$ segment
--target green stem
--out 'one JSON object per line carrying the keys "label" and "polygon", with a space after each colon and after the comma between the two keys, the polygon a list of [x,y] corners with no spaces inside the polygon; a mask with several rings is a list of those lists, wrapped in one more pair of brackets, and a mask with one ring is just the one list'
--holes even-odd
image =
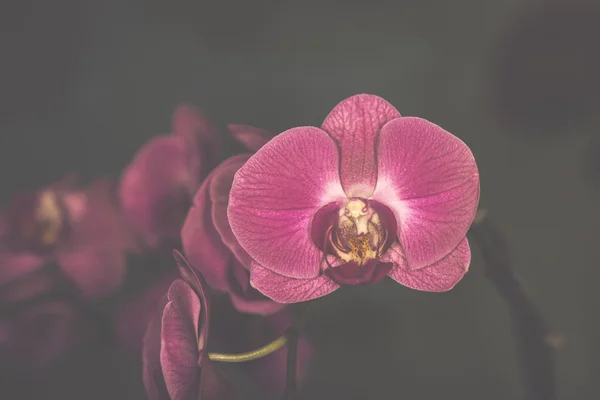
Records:
{"label": "green stem", "polygon": [[287,332],[285,334],[266,345],[257,349],[244,353],[235,354],[219,353],[209,353],[209,359],[213,361],[228,362],[245,362],[250,361],[264,357],[280,349],[287,344],[290,334],[291,333]]}
{"label": "green stem", "polygon": [[297,341],[300,332],[304,327],[308,319],[311,302],[304,303],[304,310],[300,316],[288,329],[284,334],[266,345],[251,351],[243,353],[236,353],[232,354],[228,353],[209,353],[208,356],[211,361],[226,362],[231,362],[235,363],[251,361],[264,357],[280,349],[286,345],[290,345],[290,341]]}

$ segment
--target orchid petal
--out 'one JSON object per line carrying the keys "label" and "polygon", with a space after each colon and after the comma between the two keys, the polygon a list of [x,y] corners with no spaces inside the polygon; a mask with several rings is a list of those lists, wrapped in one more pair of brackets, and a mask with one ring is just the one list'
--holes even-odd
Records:
{"label": "orchid petal", "polygon": [[5,284],[13,280],[27,275],[39,269],[44,265],[46,258],[32,253],[16,253],[8,249],[4,246],[0,246],[0,285]]}
{"label": "orchid petal", "polygon": [[318,298],[326,295],[338,289],[340,286],[325,275],[321,275],[315,278],[303,279],[295,279],[280,275],[254,262],[251,268],[250,282],[253,287],[266,296],[276,302],[286,304],[291,303],[302,302]]}
{"label": "orchid petal", "polygon": [[177,107],[174,112],[172,120],[173,134],[184,140],[184,154],[182,158],[187,164],[187,168],[190,173],[192,181],[192,195],[199,186],[207,171],[207,167],[210,167],[216,163],[217,157],[220,150],[218,138],[216,134],[216,130],[206,117],[201,114],[194,106],[184,104]]}
{"label": "orchid petal", "polygon": [[474,218],[479,199],[479,179],[477,167],[470,149],[458,138],[434,124],[421,118],[405,117],[390,122],[384,126],[380,133],[378,153],[378,183],[372,198],[391,208],[394,212],[398,226],[398,234],[409,269],[418,269],[432,264],[448,254],[465,236]]}
{"label": "orchid petal", "polygon": [[209,186],[210,196],[212,207],[212,221],[223,242],[235,256],[239,260],[249,269],[252,259],[248,254],[241,246],[232,231],[227,215],[227,211],[230,193],[235,174],[250,157],[248,154],[244,154],[232,157],[222,163],[213,171],[211,180]]}
{"label": "orchid petal", "polygon": [[222,376],[205,354],[203,358],[201,368],[201,393],[198,399],[217,400],[232,400],[237,398],[237,394],[233,386]]}
{"label": "orchid petal", "polygon": [[287,131],[277,136],[258,151],[236,173],[230,194],[228,217],[233,232],[241,245],[255,261],[276,273],[295,278],[315,278],[319,273],[322,253],[311,240],[310,233],[312,219],[317,210],[327,203],[341,200],[344,196],[339,179],[337,149],[332,139],[323,131],[314,127],[299,127]]}
{"label": "orchid petal", "polygon": [[390,277],[403,285],[413,289],[431,292],[443,292],[452,289],[462,278],[466,273],[470,264],[471,254],[468,241],[465,237],[457,247],[446,256],[433,264],[417,270],[410,270],[398,244],[393,245],[392,247],[384,257],[385,260],[394,262],[394,267],[389,274]]}
{"label": "orchid petal", "polygon": [[196,294],[200,302],[204,308],[201,315],[201,320],[199,321],[200,327],[198,331],[198,348],[200,349],[205,348],[208,338],[210,319],[209,310],[210,308],[208,298],[206,292],[207,284],[202,274],[198,272],[192,267],[181,253],[177,250],[173,250],[173,256],[176,262],[178,269],[184,281]]}
{"label": "orchid petal", "polygon": [[212,220],[209,187],[214,171],[204,182],[194,197],[192,206],[189,210],[181,231],[181,239],[184,252],[190,263],[196,268],[200,268],[209,285],[217,290],[226,291],[228,287],[227,278],[228,265],[232,257],[230,251],[223,243],[219,234],[215,228]]}
{"label": "orchid petal", "polygon": [[[101,178],[96,180],[80,194],[74,193],[64,195],[70,219],[76,218],[71,236],[65,246],[77,250],[91,244],[96,247],[118,251],[138,251],[138,244],[131,229],[124,220],[118,202],[115,197],[116,185],[113,179],[107,178]],[[85,210],[80,209],[85,204]],[[70,213],[75,211],[75,215]]]}
{"label": "orchid petal", "polygon": [[377,177],[376,142],[380,129],[389,121],[402,115],[387,101],[377,96],[365,94],[350,97],[339,103],[328,115],[322,125],[322,129],[326,131],[338,144],[340,152],[340,175],[343,188],[348,197],[370,197],[376,185]]}
{"label": "orchid petal", "polygon": [[123,172],[119,189],[119,197],[125,215],[133,226],[145,239],[150,246],[156,246],[164,238],[177,238],[188,205],[192,181],[185,156],[185,143],[180,138],[173,136],[159,136],[151,140],[141,148]]}
{"label": "orchid petal", "polygon": [[166,385],[172,400],[189,399],[191,394],[197,394],[199,390],[198,367],[199,350],[198,345],[198,325],[201,309],[200,300],[190,286],[182,280],[175,280],[171,286],[168,293],[169,301],[164,309],[162,319],[160,359]]}
{"label": "orchid petal", "polygon": [[125,277],[126,261],[124,253],[115,251],[108,249],[96,249],[91,246],[80,251],[61,251],[56,254],[58,264],[68,277],[75,282],[82,295],[88,298],[96,298],[106,295],[120,286],[123,282]]}
{"label": "orchid petal", "polygon": [[143,363],[142,367],[143,373],[142,378],[149,400],[170,400],[164,379],[160,362],[161,342],[161,314],[168,301],[166,296],[164,296],[160,303],[160,311],[150,318],[142,340],[142,359]]}
{"label": "orchid petal", "polygon": [[285,308],[285,304],[276,303],[262,294],[250,285],[250,269],[238,261],[232,263],[230,272],[231,278],[230,289],[229,293],[231,298],[232,303],[237,310],[243,313],[248,313],[266,316],[271,315]]}

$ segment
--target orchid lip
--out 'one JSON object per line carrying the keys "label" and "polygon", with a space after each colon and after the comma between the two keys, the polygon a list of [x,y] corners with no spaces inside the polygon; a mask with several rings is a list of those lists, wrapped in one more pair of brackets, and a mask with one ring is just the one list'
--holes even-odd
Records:
{"label": "orchid lip", "polygon": [[[374,280],[365,276],[372,275],[374,268],[379,269],[380,259],[396,239],[396,221],[392,211],[382,204],[375,201],[355,197],[350,199],[341,207],[334,203],[329,203],[316,213],[313,222],[311,235],[314,243],[324,252],[324,271],[329,271],[328,276],[337,277],[343,276],[331,270],[340,268],[352,268],[352,279],[340,279],[340,284],[349,284],[370,282]],[[364,279],[359,276],[365,274]],[[332,255],[335,261],[331,262]]]}

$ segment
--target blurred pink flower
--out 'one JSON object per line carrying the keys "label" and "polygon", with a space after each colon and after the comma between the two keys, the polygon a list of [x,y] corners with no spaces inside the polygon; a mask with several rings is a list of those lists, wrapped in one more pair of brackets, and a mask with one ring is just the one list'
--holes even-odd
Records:
{"label": "blurred pink flower", "polygon": [[191,106],[181,105],[174,110],[171,134],[158,136],[148,141],[137,153],[122,174],[119,192],[120,201],[125,214],[131,225],[142,237],[149,247],[156,247],[163,244],[170,246],[178,243],[180,230],[194,194],[210,169],[215,165],[219,149],[216,130],[207,119]]}
{"label": "blurred pink flower", "polygon": [[136,250],[135,240],[123,222],[114,197],[114,186],[110,180],[100,179],[84,189],[76,188],[74,179],[70,178],[28,194],[17,196],[0,216],[0,285],[6,286],[18,280],[21,288],[18,292],[21,299],[27,291],[39,292],[44,284],[49,285],[50,281],[39,278],[31,279],[31,288],[27,284],[27,277],[47,264],[55,262],[69,279],[73,281],[83,296],[90,298],[102,296],[117,288],[123,282],[126,264],[126,252]]}
{"label": "blurred pink flower", "polygon": [[[227,217],[229,194],[235,173],[250,157],[251,153],[231,157],[223,162],[210,173],[194,197],[192,206],[186,218],[181,232],[182,246],[191,265],[199,270],[210,286],[217,290],[227,292],[238,311],[267,315],[281,310],[285,306],[271,300],[249,285],[251,258],[241,247],[232,232]],[[273,136],[266,131],[249,126],[239,125],[229,125],[229,131],[252,152],[256,151]]]}
{"label": "blurred pink flower", "polygon": [[187,266],[182,257],[178,256],[177,261],[187,280],[176,279],[169,288],[161,318],[151,320],[144,338],[143,351],[143,378],[149,399],[162,399],[183,400],[200,398],[217,400],[235,398],[234,391],[214,367],[208,357],[207,346],[209,335],[210,310],[204,290],[204,286]]}
{"label": "blurred pink flower", "polygon": [[234,236],[252,260],[250,284],[270,298],[281,303],[299,302],[321,297],[344,285],[377,283],[387,275],[405,286],[424,291],[445,291],[451,289],[466,273],[471,258],[466,233],[474,218],[479,198],[479,175],[471,150],[459,139],[431,122],[415,117],[404,117],[390,104],[380,97],[364,94],[350,97],[339,104],[330,112],[321,127],[299,127],[283,132],[264,146],[243,165],[235,175],[229,199],[228,218]]}

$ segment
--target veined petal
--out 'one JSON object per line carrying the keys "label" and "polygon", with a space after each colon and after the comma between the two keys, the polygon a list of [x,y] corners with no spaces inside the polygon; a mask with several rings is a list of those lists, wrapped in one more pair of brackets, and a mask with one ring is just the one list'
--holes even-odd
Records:
{"label": "veined petal", "polygon": [[391,208],[394,212],[398,226],[398,234],[409,269],[417,269],[430,265],[439,260],[453,250],[464,237],[474,218],[479,199],[479,176],[476,164],[470,149],[458,138],[434,124],[424,119],[412,117],[405,117],[390,122],[383,127],[379,136],[378,153],[378,183],[372,198]]}
{"label": "veined petal", "polygon": [[169,302],[164,309],[162,319],[160,360],[167,388],[172,399],[189,399],[192,394],[197,394],[199,390],[199,373],[198,360],[199,356],[198,341],[198,324],[201,308],[200,302],[196,294],[188,284],[181,280],[175,280],[171,286],[168,294]]}
{"label": "veined petal", "polygon": [[465,237],[457,247],[450,252],[447,256],[438,261],[433,264],[417,270],[409,270],[398,244],[393,245],[383,258],[394,263],[394,268],[390,271],[389,276],[396,281],[407,287],[418,290],[432,292],[443,292],[452,289],[462,278],[468,270],[471,258],[471,254],[468,241]]}
{"label": "veined petal", "polygon": [[319,273],[322,253],[311,240],[310,231],[313,216],[319,208],[328,203],[340,200],[345,197],[340,184],[338,170],[338,153],[334,142],[324,131],[314,127],[300,127],[288,130],[277,136],[258,151],[236,173],[230,194],[228,217],[232,230],[240,244],[255,261],[276,273],[293,278],[315,278]]}
{"label": "veined petal", "polygon": [[389,121],[402,115],[387,101],[375,95],[361,94],[347,98],[336,106],[328,115],[322,125],[322,129],[326,131],[338,144],[340,152],[340,174],[342,186],[348,197],[370,197],[376,185],[377,177],[376,142],[380,129]]}
{"label": "veined petal", "polygon": [[314,278],[304,279],[296,279],[287,277],[277,274],[266,268],[254,262],[251,267],[250,284],[256,289],[266,296],[279,303],[293,303],[302,302],[318,298],[326,295],[338,289],[340,286],[324,274]]}
{"label": "veined petal", "polygon": [[262,294],[250,285],[250,269],[251,265],[243,266],[241,262],[237,261],[232,263],[230,280],[231,284],[229,295],[232,303],[237,310],[243,313],[257,314],[265,316],[273,314],[285,308],[285,304],[276,303]]}
{"label": "veined petal", "polygon": [[160,362],[161,342],[161,328],[162,320],[161,315],[167,303],[167,296],[163,295],[160,303],[159,312],[149,318],[148,324],[142,340],[142,378],[149,400],[171,400],[167,390]]}

